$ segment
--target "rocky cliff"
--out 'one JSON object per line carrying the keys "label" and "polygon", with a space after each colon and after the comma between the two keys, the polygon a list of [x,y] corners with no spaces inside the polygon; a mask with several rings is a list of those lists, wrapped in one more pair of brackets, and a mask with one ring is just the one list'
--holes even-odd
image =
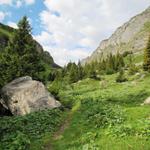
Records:
{"label": "rocky cliff", "polygon": [[99,58],[103,55],[104,57],[110,53],[115,54],[118,50],[121,54],[122,53],[125,51],[132,51],[133,53],[140,52],[145,48],[148,38],[150,31],[150,7],[143,12],[132,18],[126,23],[120,27],[114,32],[110,38],[102,41],[98,47],[93,53],[90,57],[87,58],[82,61],[82,64],[89,63],[93,61],[99,60]]}

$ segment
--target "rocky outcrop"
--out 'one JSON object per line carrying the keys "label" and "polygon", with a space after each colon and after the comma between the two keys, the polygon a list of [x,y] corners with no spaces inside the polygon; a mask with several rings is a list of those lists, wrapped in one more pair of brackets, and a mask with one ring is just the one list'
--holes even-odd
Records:
{"label": "rocky outcrop", "polygon": [[47,108],[54,108],[59,107],[62,105],[56,100],[55,100],[53,96],[49,93],[41,82],[33,80],[32,79],[31,77],[25,76],[27,77],[22,77],[15,80],[11,82],[2,88],[1,95],[2,98],[1,98],[0,102],[3,107],[8,110],[14,115],[24,115],[29,113]]}
{"label": "rocky outcrop", "polygon": [[82,61],[82,64],[89,63],[93,61],[99,60],[102,56],[105,57],[110,53],[115,54],[119,51],[121,53],[123,53],[125,51],[131,51],[134,53],[140,52],[145,48],[148,38],[150,31],[150,7],[147,9],[142,13],[130,19],[130,21],[129,21],[122,26],[118,28],[110,38],[105,40],[100,43],[99,47],[95,50],[91,56],[87,58]]}

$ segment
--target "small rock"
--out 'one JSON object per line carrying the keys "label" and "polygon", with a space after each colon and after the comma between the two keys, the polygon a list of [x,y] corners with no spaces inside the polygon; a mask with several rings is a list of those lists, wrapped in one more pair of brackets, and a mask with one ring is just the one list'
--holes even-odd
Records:
{"label": "small rock", "polygon": [[150,105],[150,97],[148,97],[144,102],[142,105]]}

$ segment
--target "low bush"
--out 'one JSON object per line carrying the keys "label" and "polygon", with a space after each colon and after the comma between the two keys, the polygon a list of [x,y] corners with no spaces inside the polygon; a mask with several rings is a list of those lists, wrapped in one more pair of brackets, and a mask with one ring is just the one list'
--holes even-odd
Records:
{"label": "low bush", "polygon": [[47,132],[50,133],[54,132],[57,129],[60,124],[62,120],[62,116],[63,112],[61,110],[57,109],[50,110],[48,109],[41,111],[32,113],[24,116],[8,117],[1,117],[0,120],[0,140],[1,138],[0,145],[0,149],[5,150],[27,150],[30,145],[30,142],[41,139]]}
{"label": "low bush", "polygon": [[81,111],[84,111],[85,120],[87,120],[86,123],[91,125],[96,128],[109,126],[113,126],[117,124],[121,124],[125,119],[125,116],[122,114],[124,113],[120,106],[116,105],[114,105],[94,100],[85,100],[87,101],[82,101],[82,106]]}
{"label": "low bush", "polygon": [[127,80],[127,78],[125,77],[123,69],[121,69],[118,76],[117,75],[116,82],[121,82],[119,83],[123,82],[126,82]]}

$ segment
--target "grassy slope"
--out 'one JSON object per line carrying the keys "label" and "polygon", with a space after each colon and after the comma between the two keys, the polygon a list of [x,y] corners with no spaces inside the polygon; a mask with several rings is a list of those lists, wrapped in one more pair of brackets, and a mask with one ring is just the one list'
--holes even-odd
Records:
{"label": "grassy slope", "polygon": [[[139,105],[150,95],[150,80],[149,75],[143,79],[139,77],[129,77],[130,79],[129,81],[121,84],[119,83],[115,83],[115,74],[110,76],[105,76],[105,87],[102,87],[100,81],[89,80],[85,80],[78,83],[74,85],[72,90],[69,88],[61,92],[61,97],[65,99],[69,99],[74,102],[78,104],[84,100],[91,101],[89,100],[95,101],[99,101],[98,106],[101,107],[100,103],[105,102],[105,104],[117,105],[123,110],[126,117],[125,121],[117,126],[117,124],[113,127],[107,126],[103,128],[101,127],[95,128],[93,123],[86,124],[87,120],[86,116],[89,111],[85,111],[94,109],[94,105],[91,105],[84,110],[81,108],[85,106],[81,104],[77,111],[73,115],[70,125],[60,137],[60,139],[53,139],[53,148],[57,150],[66,149],[74,150],[81,149],[88,149],[117,150],[121,150],[119,149],[125,150],[129,149],[140,150],[149,150],[150,142],[148,138],[150,134],[149,130],[150,128],[150,122],[146,119],[150,117],[150,111],[149,106],[143,106]],[[93,122],[95,121],[93,118]]]}
{"label": "grassy slope", "polygon": [[11,38],[14,31],[14,29],[8,26],[1,24],[0,25],[0,37],[4,37]]}

